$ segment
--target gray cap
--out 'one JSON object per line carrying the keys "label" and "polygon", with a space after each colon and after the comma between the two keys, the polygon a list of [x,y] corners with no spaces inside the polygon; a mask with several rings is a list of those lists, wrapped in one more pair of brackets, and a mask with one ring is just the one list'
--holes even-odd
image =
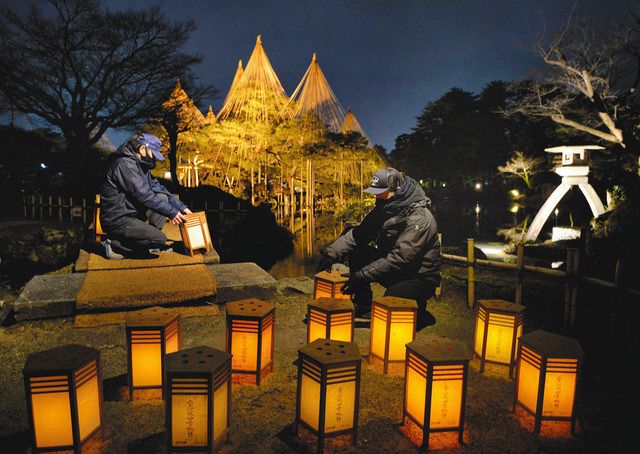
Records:
{"label": "gray cap", "polygon": [[383,193],[389,190],[394,191],[401,187],[404,182],[404,176],[396,169],[390,167],[377,170],[372,177],[370,185],[368,188],[364,189],[364,192],[376,195]]}

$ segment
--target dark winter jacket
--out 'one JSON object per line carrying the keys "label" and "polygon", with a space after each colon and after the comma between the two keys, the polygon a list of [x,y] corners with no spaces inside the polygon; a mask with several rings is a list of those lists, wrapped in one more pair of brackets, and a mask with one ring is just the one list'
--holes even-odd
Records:
{"label": "dark winter jacket", "polygon": [[[110,155],[111,162],[101,189],[101,207],[100,220],[103,227],[106,231],[126,224],[128,219],[135,218],[146,221],[148,209],[171,219],[179,212],[187,207],[174,196],[151,175],[150,171],[152,167],[146,162],[141,161],[137,156],[135,142],[130,140],[126,142]],[[161,193],[167,195],[169,203],[156,195]]]}
{"label": "dark winter jacket", "polygon": [[361,223],[336,240],[326,251],[329,256],[337,260],[342,260],[356,247],[374,244],[380,257],[360,270],[357,275],[369,282],[394,282],[417,277],[426,279],[437,285],[440,283],[441,257],[440,245],[437,233],[437,223],[430,210],[430,200],[424,193],[421,187],[413,179],[406,177],[403,185],[390,200],[378,200],[375,207],[365,217]]}

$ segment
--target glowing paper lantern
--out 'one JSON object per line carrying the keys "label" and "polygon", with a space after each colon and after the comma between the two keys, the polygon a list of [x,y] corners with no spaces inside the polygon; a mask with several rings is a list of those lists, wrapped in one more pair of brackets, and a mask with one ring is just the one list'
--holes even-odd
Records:
{"label": "glowing paper lantern", "polygon": [[524,306],[501,300],[477,300],[476,321],[474,341],[474,352],[481,360],[480,372],[484,371],[485,362],[509,366],[509,375],[512,376],[517,351],[516,344],[517,340],[521,335],[524,322]]}
{"label": "glowing paper lantern", "polygon": [[207,252],[213,248],[205,212],[196,212],[185,215],[187,220],[180,225],[180,230],[185,249],[190,255],[194,255],[194,250],[204,248]]}
{"label": "glowing paper lantern", "polygon": [[275,305],[258,299],[245,299],[226,303],[226,351],[232,354],[232,373],[256,375],[256,385],[260,385],[261,379],[273,368]]}
{"label": "glowing paper lantern", "polygon": [[307,344],[317,339],[322,338],[348,342],[352,342],[354,333],[354,306],[352,302],[344,299],[326,298],[320,298],[313,301],[308,304],[307,318]]}
{"label": "glowing paper lantern", "polygon": [[462,445],[464,426],[466,393],[467,387],[469,354],[464,343],[441,337],[427,335],[407,344],[406,349],[405,383],[403,413],[403,424],[408,418],[421,428],[423,433],[422,448],[428,449],[430,432],[458,432],[458,440]]}
{"label": "glowing paper lantern", "polygon": [[166,370],[165,393],[166,397],[165,414],[165,423],[167,438],[167,445],[170,451],[201,451],[212,452],[229,440],[229,432],[231,413],[231,354],[205,346],[201,346],[169,354],[166,358]]}
{"label": "glowing paper lantern", "polygon": [[318,437],[317,452],[322,452],[326,438],[350,434],[353,447],[357,442],[357,429],[358,423],[361,367],[361,355],[355,343],[323,339],[317,340],[299,349],[296,416],[294,426],[297,436],[300,425]]}
{"label": "glowing paper lantern", "polygon": [[534,431],[539,434],[543,420],[570,421],[572,434],[575,432],[575,397],[583,352],[577,340],[544,331],[538,330],[520,337],[518,355],[515,393],[514,398],[514,411],[517,404],[526,411],[533,415],[535,419]]}
{"label": "glowing paper lantern", "polygon": [[341,275],[341,272],[329,272],[323,271],[318,273],[314,277],[314,299],[325,297],[327,298],[350,299],[349,295],[342,294],[340,290],[343,285],[347,282],[348,278]]}
{"label": "glowing paper lantern", "polygon": [[28,355],[23,372],[30,430],[33,437],[33,451],[38,452],[43,450],[50,451],[72,450],[79,453],[83,444],[93,435],[102,429],[103,413],[103,401],[100,356],[99,350],[79,345],[68,345]]}
{"label": "glowing paper lantern", "polygon": [[385,296],[373,300],[372,304],[370,338],[370,360],[376,358],[382,361],[384,374],[388,372],[389,363],[403,363],[405,359],[405,345],[415,338],[417,311],[417,303],[413,300],[396,297]]}
{"label": "glowing paper lantern", "polygon": [[128,383],[131,400],[134,396],[134,390],[143,389],[162,389],[164,372],[164,363],[165,355],[180,350],[182,337],[181,332],[181,323],[179,314],[174,310],[158,307],[153,307],[128,313],[125,318],[127,344],[128,352]]}

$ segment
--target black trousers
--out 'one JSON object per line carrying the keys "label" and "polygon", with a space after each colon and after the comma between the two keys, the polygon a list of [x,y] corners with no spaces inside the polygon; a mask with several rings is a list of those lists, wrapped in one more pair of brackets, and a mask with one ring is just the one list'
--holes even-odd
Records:
{"label": "black trousers", "polygon": [[[426,312],[427,301],[434,296],[436,287],[435,283],[421,277],[413,275],[414,276],[400,276],[378,282],[386,288],[384,295],[399,297],[415,300],[418,306],[418,321],[430,317]],[[357,248],[350,252],[348,259],[350,272],[354,273],[381,257],[378,250],[372,247],[368,246],[367,247]],[[361,309],[371,306],[372,294],[371,286],[367,283],[357,287],[352,298],[355,305]]]}
{"label": "black trousers", "polygon": [[[146,254],[150,248],[157,248],[162,246],[166,243],[167,238],[162,229],[168,218],[148,209],[147,214],[148,222],[135,218],[131,218],[123,225],[113,229],[109,229],[106,236],[112,241],[112,245],[117,252],[128,254]],[[169,198],[164,194],[156,194],[167,202]]]}

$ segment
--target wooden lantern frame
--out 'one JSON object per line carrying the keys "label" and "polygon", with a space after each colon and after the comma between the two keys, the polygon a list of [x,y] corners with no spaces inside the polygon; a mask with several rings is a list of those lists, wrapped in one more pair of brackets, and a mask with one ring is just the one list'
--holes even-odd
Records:
{"label": "wooden lantern frame", "polygon": [[[351,446],[357,446],[360,394],[361,370],[362,357],[355,343],[338,341],[326,339],[317,339],[317,340],[299,349],[297,363],[298,367],[296,405],[296,414],[294,424],[294,430],[297,437],[301,426],[317,437],[317,452],[324,452],[325,439],[345,435],[351,435]],[[354,408],[352,424],[350,428],[327,432],[325,427],[326,426],[327,384],[354,382]],[[320,386],[320,396],[318,404],[318,420],[317,429],[303,419],[301,412],[303,375]]]}
{"label": "wooden lantern frame", "polygon": [[[513,404],[513,412],[519,406],[535,418],[534,433],[539,434],[541,429],[542,421],[569,421],[571,426],[571,434],[575,435],[576,416],[575,402],[579,387],[579,381],[582,364],[583,352],[577,340],[541,330],[530,333],[519,337],[518,357]],[[544,416],[545,390],[547,372],[565,374],[575,374],[575,382],[573,388],[573,400],[571,404],[571,414],[567,416]],[[523,402],[519,398],[522,362],[526,362],[530,366],[538,370],[539,375],[536,393],[536,409],[530,408]]]}
{"label": "wooden lantern frame", "polygon": [[[446,338],[428,335],[406,344],[405,381],[403,403],[403,416],[402,423],[405,424],[407,418],[417,425],[423,433],[421,449],[428,450],[430,434],[436,432],[457,432],[459,445],[464,445],[463,441],[468,373],[468,365],[470,356],[464,343]],[[457,380],[462,380],[462,387],[458,422],[457,426],[438,428],[431,428],[431,421],[432,393],[434,381]],[[414,371],[424,378],[426,383],[424,412],[423,417],[423,424],[409,412],[407,398],[408,379],[410,370]]]}
{"label": "wooden lantern frame", "polygon": [[[33,452],[41,452],[71,450],[77,454],[82,452],[83,445],[98,432],[103,433],[104,425],[104,407],[100,353],[98,349],[75,344],[71,344],[52,349],[34,353],[28,356],[23,372],[29,429],[32,437],[31,444]],[[37,447],[36,426],[32,396],[36,394],[50,394],[52,393],[67,393],[69,398],[71,432],[73,443],[69,445],[57,446]],[[88,434],[81,438],[80,427],[79,404],[77,390],[94,378],[97,379],[99,414],[100,424]]]}
{"label": "wooden lantern frame", "polygon": [[343,294],[341,291],[341,287],[348,281],[348,277],[342,276],[342,273],[338,272],[333,272],[321,271],[314,276],[314,288],[313,299],[317,299],[321,297],[326,297],[340,299],[346,299],[350,300],[350,295]]}
{"label": "wooden lantern frame", "polygon": [[[518,304],[502,300],[478,300],[475,314],[474,355],[480,358],[480,372],[484,371],[485,363],[504,365],[509,366],[509,376],[513,378],[513,372],[515,367],[517,356],[517,341],[522,333],[524,322],[524,314],[525,306]],[[504,327],[512,330],[512,334],[511,339],[507,339],[511,349],[510,358],[508,362],[487,359],[487,346],[489,335],[489,330],[495,327]],[[479,328],[482,323],[482,342],[478,345]]]}
{"label": "wooden lantern frame", "polygon": [[[167,341],[173,336],[177,336],[177,352],[182,348],[182,324],[180,314],[175,310],[155,306],[128,313],[125,317],[125,323],[127,350],[127,380],[129,391],[129,400],[133,400],[135,390],[154,389],[162,390],[164,399],[164,391],[163,382],[165,374],[165,361]],[[139,386],[134,385],[133,368],[133,344],[160,344],[160,352],[161,378],[159,385]]]}
{"label": "wooden lantern frame", "polygon": [[[185,250],[192,256],[194,255],[194,251],[200,249],[204,248],[207,253],[212,249],[212,242],[205,211],[198,212],[190,213],[185,215],[186,221],[180,224],[180,230]],[[193,245],[190,237],[189,230],[194,227],[199,227],[201,230],[202,237],[205,243],[203,246],[195,246]]]}
{"label": "wooden lantern frame", "polygon": [[[232,373],[237,374],[251,375],[255,376],[256,381],[256,385],[260,385],[261,381],[267,374],[273,370],[275,337],[275,305],[255,298],[250,298],[226,303],[226,322],[225,351],[233,355],[233,332],[241,332],[257,335],[256,362],[256,371],[250,370],[234,369],[232,364]],[[270,356],[269,361],[265,364],[262,363],[262,356],[265,339],[264,335],[270,327]]]}
{"label": "wooden lantern frame", "polygon": [[[369,347],[369,362],[376,358],[383,362],[383,373],[388,373],[389,364],[400,364],[405,362],[405,358],[403,354],[402,359],[390,360],[391,338],[392,323],[412,323],[412,335],[410,341],[415,339],[417,320],[417,301],[409,299],[389,296],[382,297],[373,299],[371,310],[370,340]],[[380,321],[383,325],[385,331],[384,354],[381,356],[374,352],[374,344],[379,333],[378,329]]]}
{"label": "wooden lantern frame", "polygon": [[[318,298],[308,304],[307,311],[307,344],[317,339],[311,339],[312,325],[317,324],[325,327],[324,335],[319,337],[347,342],[353,342],[354,336],[354,331],[355,309],[353,304],[350,300],[331,298]],[[349,339],[339,339],[332,336],[332,328],[335,326],[350,325]]]}
{"label": "wooden lantern frame", "polygon": [[[231,354],[205,346],[200,346],[169,354],[166,359],[167,363],[164,386],[166,398],[165,409],[165,420],[167,447],[170,452],[184,452],[205,451],[211,453],[216,452],[225,443],[229,443],[231,418],[231,397],[232,393],[231,378]],[[207,395],[207,444],[199,446],[173,446],[173,395]],[[222,387],[226,387],[226,427],[216,439],[213,438],[215,429],[214,424],[215,392]]]}

